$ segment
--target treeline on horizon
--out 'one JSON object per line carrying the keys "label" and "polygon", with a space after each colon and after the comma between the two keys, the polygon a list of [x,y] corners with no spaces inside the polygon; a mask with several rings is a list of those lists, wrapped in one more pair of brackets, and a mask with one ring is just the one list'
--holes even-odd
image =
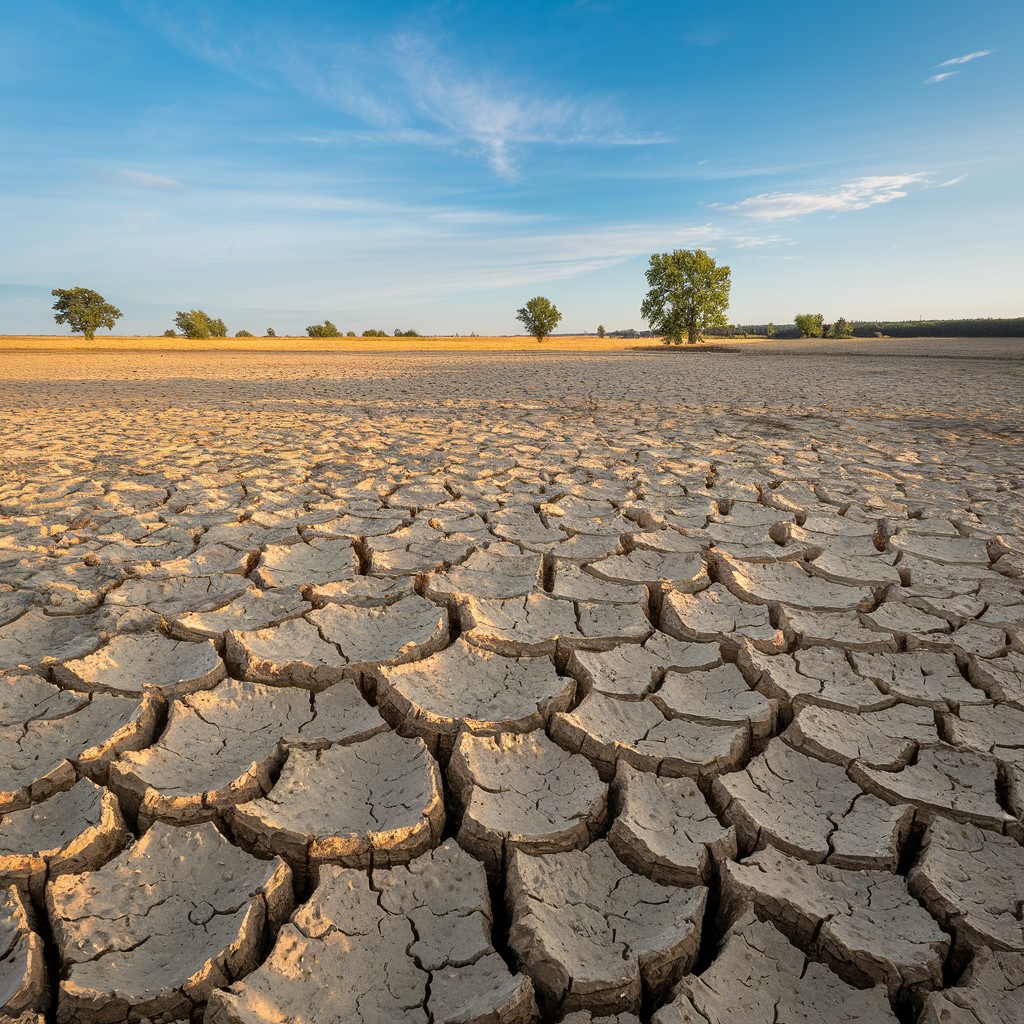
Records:
{"label": "treeline on horizon", "polygon": [[[1024,337],[1024,317],[1009,318],[982,318],[893,321],[851,321],[853,337],[864,338],[886,337],[893,338],[950,337],[987,337]],[[735,325],[707,328],[704,333],[708,337],[769,336],[769,324]],[[775,325],[773,337],[777,339],[801,338],[801,333],[795,324]]]}

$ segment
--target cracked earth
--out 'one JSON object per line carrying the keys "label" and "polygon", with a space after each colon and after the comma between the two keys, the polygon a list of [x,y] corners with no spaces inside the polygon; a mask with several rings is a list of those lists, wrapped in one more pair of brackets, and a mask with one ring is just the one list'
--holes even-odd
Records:
{"label": "cracked earth", "polygon": [[235,353],[5,353],[0,386],[0,1018],[26,1024],[123,1022],[525,1024],[532,1022],[1021,1024],[1024,1005],[1024,371],[1016,360],[930,358],[907,342],[896,357],[793,356],[770,351],[577,357],[549,354],[344,356]]}

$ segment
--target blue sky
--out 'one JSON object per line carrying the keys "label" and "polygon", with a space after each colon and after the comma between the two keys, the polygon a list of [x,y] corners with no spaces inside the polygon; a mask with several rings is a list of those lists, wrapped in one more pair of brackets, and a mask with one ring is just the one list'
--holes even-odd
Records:
{"label": "blue sky", "polygon": [[116,333],[160,333],[178,309],[203,308],[238,329],[298,332],[327,316],[344,329],[413,327],[423,333],[518,333],[514,310],[534,294],[547,295],[562,309],[566,331],[645,326],[638,314],[651,252],[702,246],[733,268],[731,321],[784,323],[802,310],[861,319],[1024,315],[1024,5],[1018,0],[902,0],[853,4],[609,0],[404,3],[117,0],[0,0],[0,333],[51,333],[50,288],[81,285],[97,289],[125,312]]}

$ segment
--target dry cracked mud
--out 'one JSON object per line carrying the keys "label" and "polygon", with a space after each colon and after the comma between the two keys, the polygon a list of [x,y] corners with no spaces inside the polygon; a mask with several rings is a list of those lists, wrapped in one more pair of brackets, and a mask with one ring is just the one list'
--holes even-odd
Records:
{"label": "dry cracked mud", "polygon": [[795,342],[728,353],[511,354],[4,352],[0,395],[0,1019],[26,1024],[247,1023],[423,1020],[424,1024],[713,1024],[717,1021],[1020,1024],[1024,979],[1024,369],[1010,343],[840,342],[796,356]]}

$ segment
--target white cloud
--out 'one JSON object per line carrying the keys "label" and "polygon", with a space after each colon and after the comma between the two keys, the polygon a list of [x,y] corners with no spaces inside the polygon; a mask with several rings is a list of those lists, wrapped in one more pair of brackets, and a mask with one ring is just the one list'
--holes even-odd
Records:
{"label": "white cloud", "polygon": [[995,51],[987,49],[970,53],[963,56],[953,58],[940,63],[936,67],[942,67],[965,64],[974,60],[987,56]]}
{"label": "white cloud", "polygon": [[864,209],[905,197],[909,186],[926,184],[927,178],[922,173],[865,177],[824,191],[763,193],[722,208],[738,212],[747,216],[764,220],[778,220],[824,212],[838,213]]}
{"label": "white cloud", "polygon": [[966,179],[967,175],[963,174],[948,180],[936,184],[929,187],[940,188],[946,188],[958,184]]}
{"label": "white cloud", "polygon": [[122,169],[114,172],[114,179],[137,188],[160,190],[175,190],[185,187],[181,181],[171,178],[151,173],[127,169]]}
{"label": "white cloud", "polygon": [[924,84],[932,84],[941,82],[959,73],[960,72],[955,71],[951,72],[948,72],[936,74],[931,76],[924,81]]}
{"label": "white cloud", "polygon": [[303,38],[275,25],[230,25],[208,12],[195,23],[182,13],[149,0],[123,0],[137,17],[189,54],[249,81],[280,83],[319,104],[347,115],[363,127],[305,137],[310,143],[382,143],[466,151],[481,155],[500,178],[515,179],[522,160],[521,150],[533,145],[638,146],[667,142],[665,134],[635,132],[611,100],[601,97],[551,96],[499,72],[481,73],[479,55],[450,55],[425,36],[410,32],[375,37]]}
{"label": "white cloud", "polygon": [[533,144],[611,146],[655,144],[666,140],[663,136],[646,136],[627,131],[619,113],[601,99],[579,100],[569,97],[553,97],[536,94],[517,83],[493,75],[483,76],[438,52],[431,42],[415,34],[404,34],[395,38],[395,68],[405,81],[417,114],[440,128],[443,136],[455,142],[469,142],[480,150],[499,177],[511,178],[517,176],[516,148]]}

